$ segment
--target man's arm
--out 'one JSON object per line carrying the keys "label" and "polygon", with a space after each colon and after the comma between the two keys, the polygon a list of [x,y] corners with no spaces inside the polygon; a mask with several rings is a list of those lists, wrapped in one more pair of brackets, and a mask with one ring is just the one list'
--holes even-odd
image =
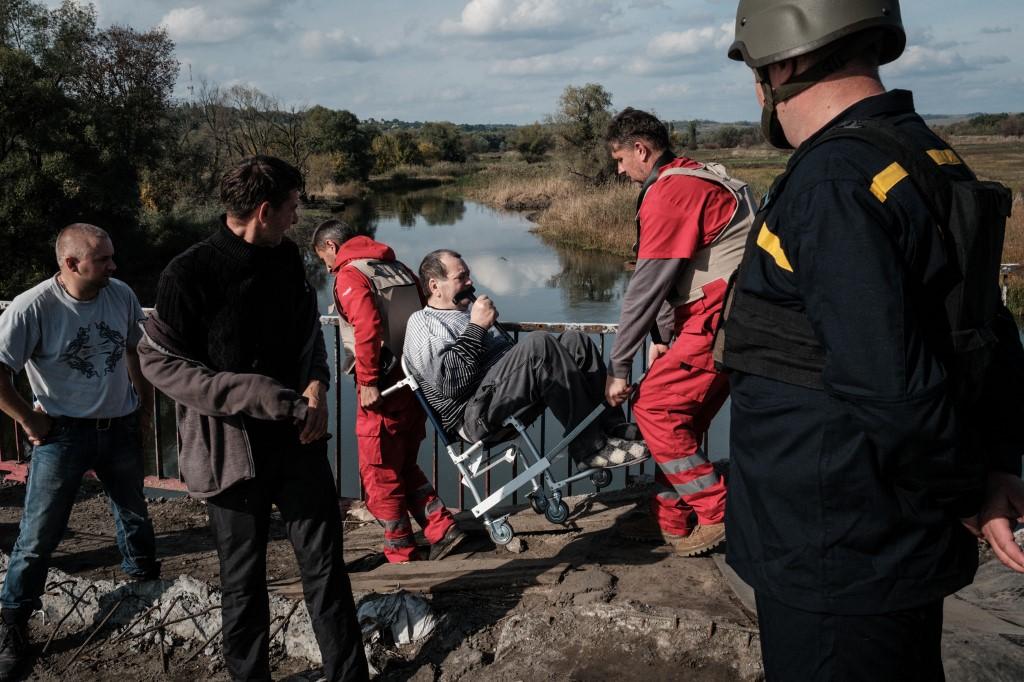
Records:
{"label": "man's arm", "polygon": [[377,407],[380,403],[380,393],[378,387],[380,376],[380,354],[383,331],[383,323],[372,293],[369,280],[353,268],[343,268],[339,271],[336,283],[336,296],[341,308],[341,312],[353,327],[355,346],[355,378],[360,387],[359,397],[362,407],[369,409]]}
{"label": "man's arm", "polygon": [[[902,218],[870,193],[865,183],[852,180],[820,183],[803,192],[778,225],[781,247],[789,260],[789,271],[763,255],[767,275],[797,284],[810,322],[828,354],[823,373],[824,389],[868,440],[884,473],[895,488],[921,491],[958,517],[976,513],[982,494],[981,466],[961,450],[958,433],[959,424],[940,363],[926,339],[929,332],[922,326],[920,301],[916,301],[912,283],[922,275],[909,270],[900,242]],[[921,214],[908,217],[911,222],[930,220],[922,206]]]}
{"label": "man's arm", "polygon": [[[687,259],[668,258],[664,259],[639,259],[625,294],[619,321],[619,329],[612,350],[608,371],[610,376],[623,379],[629,374],[634,356],[641,346],[646,335],[651,331],[662,312],[666,296],[687,264]],[[666,345],[669,339],[660,338]]]}
{"label": "man's arm", "polygon": [[293,419],[300,422],[305,421],[307,409],[307,399],[273,379],[264,375],[214,371],[196,361],[176,352],[175,348],[159,343],[168,341],[166,337],[151,338],[160,328],[159,314],[155,312],[146,323],[147,334],[139,344],[138,349],[141,371],[154,387],[178,402],[209,416],[222,417],[244,414],[257,419],[270,420]]}
{"label": "man's arm", "polygon": [[143,431],[149,431],[152,427],[154,400],[154,388],[142,373],[137,347],[129,344],[126,349],[126,365],[130,380],[140,400],[139,415],[139,423]]}
{"label": "man's arm", "polygon": [[52,426],[52,419],[43,412],[34,410],[30,404],[18,393],[13,384],[14,372],[7,365],[0,363],[0,409],[21,425],[30,441],[35,445],[41,444],[49,433]]}
{"label": "man's arm", "polygon": [[[626,379],[631,369],[634,356],[642,345],[645,336],[651,331],[662,312],[666,296],[688,262],[686,259],[639,259],[635,271],[630,280],[624,299],[620,316],[619,327],[611,353],[606,384],[605,397],[609,404],[617,406],[627,399],[631,390]],[[663,337],[659,339],[666,348],[668,339]]]}

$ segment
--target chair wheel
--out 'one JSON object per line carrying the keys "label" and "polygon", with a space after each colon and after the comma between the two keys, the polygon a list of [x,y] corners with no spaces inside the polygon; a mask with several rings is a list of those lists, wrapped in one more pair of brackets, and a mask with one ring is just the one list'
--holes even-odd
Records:
{"label": "chair wheel", "polygon": [[543,491],[538,490],[537,492],[529,495],[530,504],[532,509],[538,514],[542,514],[549,508],[549,500],[543,495]]}
{"label": "chair wheel", "polygon": [[565,502],[560,501],[555,504],[550,505],[544,512],[546,519],[553,524],[563,524],[568,520],[569,514],[569,510]]}
{"label": "chair wheel", "polygon": [[497,545],[502,546],[507,544],[514,538],[514,532],[510,524],[505,521],[499,521],[491,524],[489,528],[490,539]]}
{"label": "chair wheel", "polygon": [[602,469],[591,476],[591,481],[598,490],[608,486],[612,481],[612,472],[606,469]]}

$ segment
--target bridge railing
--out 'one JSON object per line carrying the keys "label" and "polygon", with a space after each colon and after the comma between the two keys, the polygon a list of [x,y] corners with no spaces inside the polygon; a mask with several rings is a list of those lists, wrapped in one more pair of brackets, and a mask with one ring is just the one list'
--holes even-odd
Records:
{"label": "bridge railing", "polygon": [[[156,391],[155,397],[152,441],[145,444],[146,466],[145,486],[160,489],[185,490],[177,469],[176,421],[173,401]],[[352,423],[356,405],[343,399],[345,377],[338,378],[343,354],[337,316],[322,316],[321,320],[333,348],[332,406],[335,435],[329,447],[337,490],[343,490],[346,457],[354,461],[356,452],[345,452],[346,445],[340,433],[343,422]],[[24,482],[27,476],[30,447],[18,424],[0,412],[0,475],[7,479]],[[573,330],[591,335],[605,356],[607,337],[617,332],[617,324],[530,322],[502,322],[502,326],[518,340],[521,335],[534,332],[558,333]],[[430,445],[429,477],[437,489],[442,479],[442,456],[443,451],[438,436],[431,429],[426,436]],[[1010,278],[1024,272],[1024,263],[1006,263],[1001,266],[1001,286],[1004,303],[1007,299]],[[546,437],[547,415],[545,412],[535,430],[543,452]],[[639,473],[653,473],[653,465],[648,463],[637,467],[624,469],[621,475],[627,477]],[[647,370],[647,341],[640,355],[639,366],[642,372]],[[464,486],[457,484],[457,503],[459,508],[464,507]],[[489,471],[485,481],[486,495],[491,493],[491,477]],[[175,439],[164,439],[167,428],[174,428]],[[0,301],[0,315],[10,305],[10,301]],[[571,474],[572,460],[565,457],[566,472]],[[704,439],[705,452],[711,453],[706,433]],[[364,493],[360,484],[358,494],[361,499]],[[19,380],[25,389],[23,376]]]}
{"label": "bridge railing", "polygon": [[[345,400],[347,377],[337,374],[343,359],[338,316],[324,315],[321,320],[333,356],[330,360],[333,368],[330,405],[335,433],[329,444],[329,453],[338,491],[356,489],[357,473],[346,462],[354,462],[357,457],[352,439],[342,438],[342,423],[354,423],[355,404],[351,397]],[[150,488],[182,491],[186,489],[180,478],[177,465],[177,425],[173,400],[156,390],[153,411],[153,431],[151,440],[144,444],[146,478],[145,485]],[[27,478],[31,447],[20,427],[4,414],[0,412],[0,475],[9,480],[24,482]],[[591,335],[604,356],[609,349],[607,337],[617,332],[616,324],[526,322],[503,322],[502,326],[517,340],[521,335],[535,332],[556,333],[572,330]],[[427,438],[429,454],[428,476],[436,489],[445,477],[445,466],[451,480],[455,472],[437,435],[428,427]],[[543,414],[533,431],[543,451],[546,439],[548,414]],[[624,470],[622,476],[653,472],[652,465],[642,465]],[[455,502],[460,509],[464,506],[464,486],[458,484]],[[27,382],[22,374],[15,380],[24,395],[28,395]],[[647,348],[646,342],[638,367],[646,372]],[[485,480],[486,495],[492,492],[491,475],[489,471]],[[571,474],[572,460],[565,457],[566,472]],[[11,303],[0,300],[0,315]],[[510,476],[515,476],[518,463],[514,462]],[[362,486],[358,485],[358,497],[363,498]],[[174,438],[164,436],[173,428]],[[346,478],[346,470],[351,471],[352,481]]]}

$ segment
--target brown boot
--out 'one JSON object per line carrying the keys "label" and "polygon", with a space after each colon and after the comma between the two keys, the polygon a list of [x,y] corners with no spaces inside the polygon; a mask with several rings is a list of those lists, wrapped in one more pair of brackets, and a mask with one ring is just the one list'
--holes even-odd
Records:
{"label": "brown boot", "polygon": [[676,554],[682,557],[694,557],[706,554],[725,541],[725,523],[704,525],[697,525],[689,535],[678,539],[669,540],[675,549]]}

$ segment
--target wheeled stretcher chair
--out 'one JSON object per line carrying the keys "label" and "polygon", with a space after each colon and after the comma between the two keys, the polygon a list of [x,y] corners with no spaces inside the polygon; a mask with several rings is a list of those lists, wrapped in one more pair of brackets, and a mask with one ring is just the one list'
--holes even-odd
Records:
{"label": "wheeled stretcher chair", "polygon": [[[539,406],[529,406],[506,419],[501,430],[487,435],[484,439],[472,442],[461,433],[453,434],[446,432],[440,420],[427,402],[404,358],[401,363],[405,378],[381,393],[384,397],[407,386],[414,392],[460,475],[460,483],[469,489],[475,502],[471,510],[475,518],[482,518],[492,540],[499,545],[506,545],[515,535],[506,515],[495,518],[489,511],[523,487],[529,485],[528,499],[535,512],[544,514],[550,523],[563,524],[568,520],[569,510],[562,498],[563,490],[572,483],[589,477],[598,490],[612,483],[612,475],[609,469],[582,469],[562,480],[556,480],[552,475],[552,465],[563,457],[569,444],[607,408],[604,404],[599,405],[585,419],[545,453],[539,451],[527,433],[528,426],[539,413]],[[519,458],[525,469],[487,496],[483,498],[476,482],[490,470],[504,462],[512,463]],[[499,455],[490,446],[508,443]],[[459,442],[464,441],[469,445],[460,453]]]}

